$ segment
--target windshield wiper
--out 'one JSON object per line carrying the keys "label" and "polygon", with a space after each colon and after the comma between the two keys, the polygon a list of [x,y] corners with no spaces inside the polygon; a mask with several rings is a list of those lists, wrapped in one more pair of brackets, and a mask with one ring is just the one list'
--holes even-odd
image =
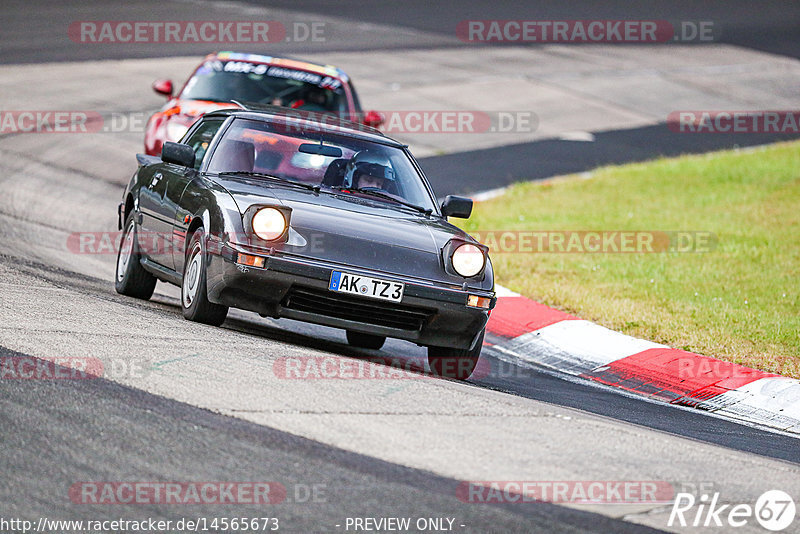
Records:
{"label": "windshield wiper", "polygon": [[302,187],[306,189],[311,190],[317,193],[320,191],[320,184],[312,184],[290,179],[263,173],[248,171],[226,171],[218,173],[218,175],[223,176],[237,175],[240,176],[249,176],[269,179],[277,182],[286,183]]}
{"label": "windshield wiper", "polygon": [[428,216],[430,216],[433,210],[425,208],[395,197],[393,195],[369,188],[365,189],[341,186],[333,186],[331,189],[338,191],[346,190],[389,200],[402,205],[413,209]]}

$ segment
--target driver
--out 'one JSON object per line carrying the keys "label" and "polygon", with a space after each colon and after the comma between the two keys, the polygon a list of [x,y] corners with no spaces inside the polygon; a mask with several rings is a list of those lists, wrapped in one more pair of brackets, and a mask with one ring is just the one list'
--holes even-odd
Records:
{"label": "driver", "polygon": [[369,150],[357,152],[347,164],[343,185],[346,187],[365,188],[374,188],[390,192],[394,189],[395,174],[387,157]]}
{"label": "driver", "polygon": [[325,90],[317,87],[312,87],[307,90],[304,100],[299,100],[300,104],[296,106],[299,109],[316,112],[324,112],[328,111],[327,106],[327,98]]}
{"label": "driver", "polygon": [[384,190],[384,185],[385,179],[380,176],[375,176],[371,175],[367,172],[363,171],[357,171],[356,178],[357,176],[357,187],[361,189],[366,188],[374,188]]}

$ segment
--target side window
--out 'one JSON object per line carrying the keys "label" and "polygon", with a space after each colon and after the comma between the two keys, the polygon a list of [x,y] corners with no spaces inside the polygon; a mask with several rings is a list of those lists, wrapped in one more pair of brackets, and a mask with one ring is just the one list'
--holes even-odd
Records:
{"label": "side window", "polygon": [[194,168],[199,169],[208,148],[214,136],[217,132],[224,121],[223,119],[211,119],[203,122],[185,142],[192,147],[195,153],[195,161]]}

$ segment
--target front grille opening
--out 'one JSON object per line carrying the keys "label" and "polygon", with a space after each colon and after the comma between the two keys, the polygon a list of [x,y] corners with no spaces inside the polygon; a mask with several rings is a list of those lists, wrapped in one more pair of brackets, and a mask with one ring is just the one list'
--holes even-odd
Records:
{"label": "front grille opening", "polygon": [[282,306],[286,308],[346,320],[411,331],[419,331],[435,312],[424,308],[408,306],[386,301],[370,300],[329,291],[303,287],[293,286],[285,298]]}

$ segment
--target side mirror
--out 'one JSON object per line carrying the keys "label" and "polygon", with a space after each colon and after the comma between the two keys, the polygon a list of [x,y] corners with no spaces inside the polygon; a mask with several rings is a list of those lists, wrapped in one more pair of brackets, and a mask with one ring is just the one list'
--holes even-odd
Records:
{"label": "side mirror", "polygon": [[165,96],[169,98],[173,95],[173,85],[171,80],[163,79],[154,81],[152,85],[152,89],[157,93]]}
{"label": "side mirror", "polygon": [[184,144],[166,141],[163,146],[161,157],[162,161],[166,163],[170,163],[186,167],[194,167],[195,159],[195,153],[191,146]]}
{"label": "side mirror", "polygon": [[383,115],[376,111],[372,110],[365,113],[362,123],[369,127],[377,128],[384,123],[384,119]]}
{"label": "side mirror", "polygon": [[441,205],[442,215],[446,217],[450,216],[460,218],[469,218],[471,214],[473,203],[472,199],[451,195],[447,195]]}

